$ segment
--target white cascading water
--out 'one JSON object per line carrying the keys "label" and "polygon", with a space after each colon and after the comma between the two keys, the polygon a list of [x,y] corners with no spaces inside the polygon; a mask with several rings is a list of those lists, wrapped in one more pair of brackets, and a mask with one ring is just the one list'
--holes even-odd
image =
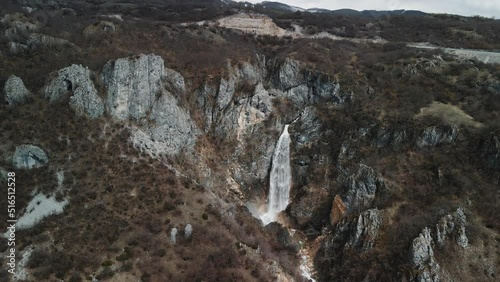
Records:
{"label": "white cascading water", "polygon": [[270,190],[269,192],[267,212],[260,217],[264,225],[266,225],[272,222],[276,221],[278,213],[286,209],[286,208],[289,203],[291,180],[290,155],[290,137],[288,130],[289,125],[285,125],[284,130],[278,141],[273,157],[270,179]]}

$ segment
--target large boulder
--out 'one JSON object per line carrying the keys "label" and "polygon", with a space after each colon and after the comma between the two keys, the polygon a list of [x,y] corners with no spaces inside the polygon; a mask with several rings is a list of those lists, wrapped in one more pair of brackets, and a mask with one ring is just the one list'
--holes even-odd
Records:
{"label": "large boulder", "polygon": [[45,166],[49,162],[48,157],[44,150],[36,146],[30,145],[22,145],[17,147],[13,156],[13,166],[17,169],[30,169],[37,168]]}
{"label": "large boulder", "polygon": [[4,89],[5,100],[9,106],[14,106],[19,105],[25,103],[30,96],[31,96],[31,92],[26,88],[21,78],[13,75],[8,78],[5,84]]}
{"label": "large boulder", "polygon": [[59,71],[56,78],[49,83],[45,88],[45,97],[51,102],[56,102],[62,100],[66,93],[72,92],[73,94],[70,98],[70,105],[77,113],[86,115],[92,118],[100,117],[104,112],[104,104],[97,91],[91,78],[91,70],[80,65],[73,65]]}
{"label": "large boulder", "polygon": [[411,246],[410,255],[410,262],[417,271],[414,280],[420,282],[437,282],[441,280],[440,267],[434,256],[433,245],[434,247],[434,242],[432,238],[430,228],[425,228],[418,237],[414,239]]}
{"label": "large boulder", "polygon": [[65,39],[57,38],[47,35],[39,33],[34,33],[30,34],[27,40],[26,44],[31,50],[44,49],[62,49],[71,47],[75,46],[72,43]]}
{"label": "large boulder", "polygon": [[102,80],[107,89],[106,109],[111,116],[119,120],[128,120],[130,117],[136,120],[140,120],[146,117],[147,113],[151,110],[156,99],[162,92],[162,80],[165,71],[163,58],[152,54],[148,55],[142,54],[138,56],[123,58],[113,61],[108,62],[104,67],[102,71]]}

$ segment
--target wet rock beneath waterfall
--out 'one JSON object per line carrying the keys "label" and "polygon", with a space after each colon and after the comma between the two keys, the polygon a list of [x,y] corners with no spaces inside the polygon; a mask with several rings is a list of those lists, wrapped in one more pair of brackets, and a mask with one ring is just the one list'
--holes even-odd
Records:
{"label": "wet rock beneath waterfall", "polygon": [[17,169],[30,169],[37,168],[45,166],[48,162],[48,157],[46,153],[40,148],[36,146],[30,145],[22,145],[17,147],[15,152],[13,156],[13,166]]}

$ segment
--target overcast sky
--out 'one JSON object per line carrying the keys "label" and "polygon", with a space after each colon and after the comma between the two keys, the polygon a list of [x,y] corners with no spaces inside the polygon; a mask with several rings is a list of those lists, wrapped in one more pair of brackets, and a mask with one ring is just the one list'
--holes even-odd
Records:
{"label": "overcast sky", "polygon": [[[349,8],[357,10],[394,10],[398,9],[415,10],[420,10],[425,12],[438,13],[444,13],[464,15],[468,16],[477,15],[488,17],[494,17],[500,20],[500,0],[284,0],[276,2],[281,2],[290,5],[306,8],[317,8],[336,9]],[[259,3],[263,1],[248,1],[246,2]]]}

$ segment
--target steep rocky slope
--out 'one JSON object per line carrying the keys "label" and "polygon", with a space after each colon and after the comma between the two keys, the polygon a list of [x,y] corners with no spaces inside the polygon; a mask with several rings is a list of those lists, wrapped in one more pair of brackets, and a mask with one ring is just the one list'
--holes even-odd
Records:
{"label": "steep rocky slope", "polygon": [[[37,281],[67,280],[152,281],[303,281],[301,254],[308,254],[314,267],[313,277],[320,281],[495,281],[500,269],[499,248],[498,192],[500,160],[500,70],[498,65],[460,59],[432,50],[419,50],[392,43],[380,44],[310,39],[256,37],[219,27],[194,25],[188,26],[138,20],[111,20],[116,29],[88,34],[88,27],[98,27],[101,20],[79,12],[53,20],[73,19],[74,35],[43,24],[26,13],[5,15],[2,29],[0,82],[3,86],[0,113],[0,182],[5,185],[7,172],[16,171],[18,219],[27,225],[17,232],[18,280]],[[291,203],[276,222],[264,227],[253,215],[265,206],[274,146],[285,124],[290,124],[292,184]],[[37,32],[69,41],[40,40],[37,48],[18,46]],[[30,220],[41,205],[54,213],[40,213],[42,219]],[[2,237],[0,250],[4,259],[7,245]],[[5,230],[6,220],[1,220],[0,227]],[[2,279],[10,275],[2,270]]]}

